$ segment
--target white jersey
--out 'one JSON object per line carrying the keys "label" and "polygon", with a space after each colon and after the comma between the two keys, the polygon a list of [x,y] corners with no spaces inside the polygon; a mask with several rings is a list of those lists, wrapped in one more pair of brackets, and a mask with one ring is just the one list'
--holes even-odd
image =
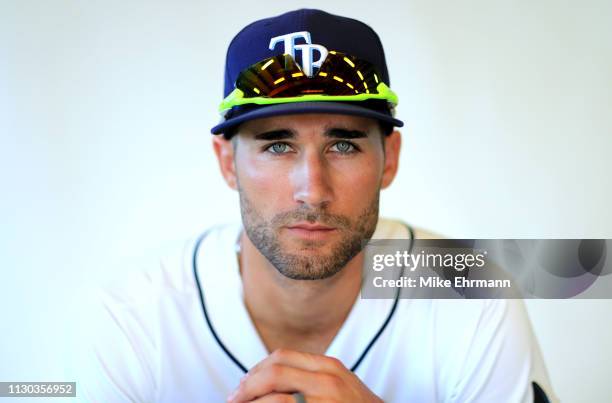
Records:
{"label": "white jersey", "polygon": [[[239,364],[249,369],[269,354],[255,329],[243,301],[241,279],[234,245],[242,230],[241,223],[216,227],[208,231],[197,249],[196,239],[191,239],[175,251],[157,260],[157,264],[102,289],[97,295],[94,312],[87,312],[90,335],[84,338],[88,346],[81,356],[78,394],[89,402],[223,402],[238,384],[244,373]],[[385,328],[354,371],[376,395],[389,402],[533,402],[532,381],[537,382],[547,393],[551,402],[555,400],[522,300],[458,300],[400,299]],[[347,368],[353,368],[389,316],[395,301],[391,299],[358,299],[325,354],[340,359]],[[406,227],[396,222],[380,219],[374,238],[407,238],[409,233]]]}

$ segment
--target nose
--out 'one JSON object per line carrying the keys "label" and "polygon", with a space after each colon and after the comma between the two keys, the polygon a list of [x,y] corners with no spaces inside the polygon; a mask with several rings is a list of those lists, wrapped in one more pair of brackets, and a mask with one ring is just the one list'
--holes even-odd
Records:
{"label": "nose", "polygon": [[330,181],[330,171],[327,161],[316,151],[311,152],[305,152],[296,164],[291,176],[293,187],[293,198],[297,203],[306,205],[317,208],[324,208],[333,200],[333,190]]}

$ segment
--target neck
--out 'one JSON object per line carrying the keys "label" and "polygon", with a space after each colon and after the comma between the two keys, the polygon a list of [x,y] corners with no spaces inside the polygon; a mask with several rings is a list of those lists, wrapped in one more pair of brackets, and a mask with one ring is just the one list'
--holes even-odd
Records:
{"label": "neck", "polygon": [[245,304],[261,338],[269,352],[281,347],[320,354],[324,353],[348,315],[358,295],[361,283],[361,268],[363,260],[362,251],[339,272],[330,278],[319,280],[293,280],[282,275],[258,250],[243,231],[240,238],[241,244],[240,263]]}

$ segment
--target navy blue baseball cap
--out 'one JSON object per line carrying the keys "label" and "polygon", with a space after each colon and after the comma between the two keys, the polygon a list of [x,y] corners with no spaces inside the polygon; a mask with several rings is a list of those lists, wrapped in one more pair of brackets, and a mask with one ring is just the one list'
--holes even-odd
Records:
{"label": "navy blue baseball cap", "polygon": [[[380,38],[372,28],[361,21],[328,13],[317,9],[299,9],[273,17],[256,21],[243,28],[231,41],[227,51],[225,69],[224,98],[235,90],[236,81],[241,72],[264,59],[284,54],[290,54],[306,72],[319,66],[328,50],[335,50],[369,62],[373,65],[380,74],[380,80],[390,87],[390,81],[383,48]],[[394,118],[394,112],[385,100],[369,99],[368,100],[347,102],[331,101],[292,102],[267,105],[250,104],[233,106],[230,110],[226,111],[220,123],[211,129],[212,134],[228,133],[244,122],[254,119],[281,115],[305,113],[332,113],[354,115],[376,119],[390,126],[403,126],[403,122]]]}

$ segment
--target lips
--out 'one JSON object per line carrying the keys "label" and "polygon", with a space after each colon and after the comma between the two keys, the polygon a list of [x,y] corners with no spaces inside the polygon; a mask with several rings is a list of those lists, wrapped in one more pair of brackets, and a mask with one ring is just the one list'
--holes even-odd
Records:
{"label": "lips", "polygon": [[309,241],[323,242],[326,241],[332,237],[337,233],[336,228],[331,227],[320,224],[305,222],[297,222],[286,227],[289,235],[293,238]]}
{"label": "lips", "polygon": [[314,224],[307,222],[298,222],[300,223],[293,224],[288,226],[288,228],[293,229],[298,229],[310,231],[330,231],[335,229],[336,228],[326,226],[319,224]]}

